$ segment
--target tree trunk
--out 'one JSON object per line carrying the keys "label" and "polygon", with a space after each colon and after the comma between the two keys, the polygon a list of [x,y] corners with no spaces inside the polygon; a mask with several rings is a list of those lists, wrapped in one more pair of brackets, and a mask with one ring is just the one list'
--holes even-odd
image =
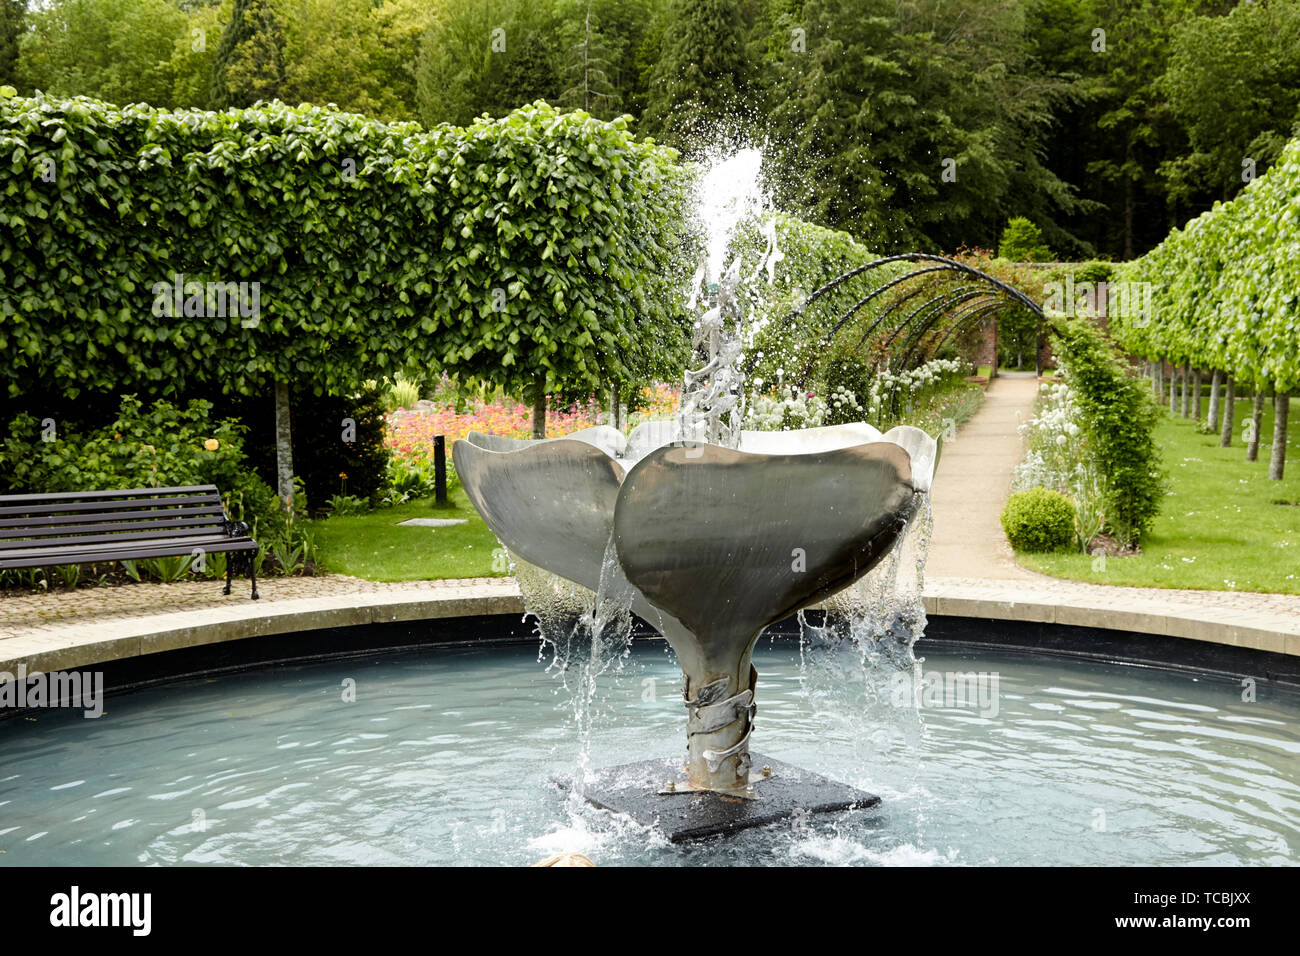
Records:
{"label": "tree trunk", "polygon": [[1202,410],[1203,406],[1202,397],[1202,383],[1201,370],[1197,368],[1193,370],[1192,384],[1193,390],[1193,416],[1198,423],[1202,420]]}
{"label": "tree trunk", "polygon": [[1254,395],[1249,429],[1247,437],[1247,449],[1246,460],[1250,462],[1257,461],[1259,448],[1262,417],[1264,405],[1264,390],[1256,387]]}
{"label": "tree trunk", "polygon": [[610,391],[610,422],[613,428],[621,430],[620,411],[619,390],[617,385],[612,385]]}
{"label": "tree trunk", "polygon": [[1181,405],[1180,414],[1183,419],[1189,418],[1189,388],[1190,364],[1185,362],[1181,372]]}
{"label": "tree trunk", "polygon": [[1219,369],[1212,370],[1211,391],[1207,424],[1211,432],[1217,430],[1219,423],[1219,413],[1221,401],[1220,395],[1222,374]]}
{"label": "tree trunk", "polygon": [[546,437],[546,422],[547,400],[545,389],[545,375],[540,375],[534,380],[533,395],[532,420],[532,439],[542,439]]}
{"label": "tree trunk", "polygon": [[1283,480],[1284,470],[1286,455],[1287,431],[1290,395],[1288,391],[1278,391],[1274,398],[1274,408],[1275,412],[1272,451],[1268,476],[1270,480]]}
{"label": "tree trunk", "polygon": [[283,510],[291,511],[293,504],[293,470],[289,394],[287,382],[275,381],[275,428],[277,491]]}
{"label": "tree trunk", "polygon": [[1234,422],[1234,381],[1232,375],[1227,375],[1226,379],[1222,413],[1222,423],[1220,433],[1220,447],[1230,447],[1232,438]]}
{"label": "tree trunk", "polygon": [[1168,401],[1168,405],[1171,416],[1177,413],[1177,385],[1178,371],[1177,366],[1171,362],[1169,380]]}

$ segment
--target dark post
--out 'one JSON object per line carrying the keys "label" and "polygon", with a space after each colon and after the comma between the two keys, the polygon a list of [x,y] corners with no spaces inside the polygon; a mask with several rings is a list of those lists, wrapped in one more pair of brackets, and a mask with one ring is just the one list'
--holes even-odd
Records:
{"label": "dark post", "polygon": [[435,492],[435,503],[444,506],[447,502],[447,483],[445,435],[436,435],[434,440]]}

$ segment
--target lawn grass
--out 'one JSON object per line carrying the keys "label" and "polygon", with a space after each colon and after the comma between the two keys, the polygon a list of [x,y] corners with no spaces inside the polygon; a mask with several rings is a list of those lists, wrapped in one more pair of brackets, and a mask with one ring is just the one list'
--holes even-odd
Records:
{"label": "lawn grass", "polygon": [[1081,554],[1017,555],[1023,567],[1054,576],[1105,584],[1169,588],[1300,593],[1300,422],[1293,413],[1288,430],[1286,478],[1281,482],[1267,480],[1272,433],[1272,400],[1266,401],[1258,462],[1246,462],[1241,427],[1251,414],[1251,401],[1235,401],[1235,433],[1232,447],[1220,449],[1218,435],[1198,434],[1196,421],[1166,414],[1155,432],[1169,484],[1158,518],[1141,543],[1142,553],[1134,557],[1108,558],[1094,570],[1094,558]]}
{"label": "lawn grass", "polygon": [[[319,557],[326,571],[382,582],[477,577],[503,577],[507,571],[493,569],[493,552],[500,544],[458,486],[450,489],[448,507],[435,507],[430,498],[378,510],[359,516],[338,516],[311,522],[311,532],[317,544]],[[415,517],[466,519],[466,524],[442,527],[398,526],[398,522]]]}

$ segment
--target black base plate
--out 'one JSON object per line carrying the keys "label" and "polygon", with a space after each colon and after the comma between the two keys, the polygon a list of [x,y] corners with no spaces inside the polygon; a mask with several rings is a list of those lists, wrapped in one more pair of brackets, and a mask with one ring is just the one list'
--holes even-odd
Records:
{"label": "black base plate", "polygon": [[[682,780],[682,760],[670,758],[650,760],[594,771],[583,796],[595,806],[632,817],[637,823],[660,830],[673,844],[730,834],[802,815],[871,808],[879,804],[881,798],[823,776],[753,752],[752,763],[755,773],[765,765],[772,768],[772,776],[757,781],[753,787],[758,799],[746,799],[705,791],[689,791],[667,794],[659,792],[669,780]],[[556,780],[561,786],[570,787],[570,781]]]}

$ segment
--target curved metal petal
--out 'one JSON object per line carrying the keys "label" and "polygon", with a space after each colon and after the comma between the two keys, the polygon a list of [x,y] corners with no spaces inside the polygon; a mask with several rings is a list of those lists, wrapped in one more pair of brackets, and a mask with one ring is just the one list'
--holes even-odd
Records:
{"label": "curved metal petal", "polygon": [[901,425],[893,428],[883,436],[883,440],[899,445],[907,451],[911,459],[913,482],[917,491],[924,492],[930,491],[942,444],[922,430],[913,426]]}
{"label": "curved metal petal", "polygon": [[618,429],[605,425],[597,425],[558,438],[544,439],[517,439],[505,436],[497,436],[473,430],[468,433],[465,440],[481,448],[493,451],[513,451],[543,442],[566,440],[575,440],[584,442],[600,449],[611,457],[621,457],[626,449],[628,440]]}
{"label": "curved metal petal", "polygon": [[614,517],[615,546],[627,579],[653,604],[675,617],[699,638],[707,654],[712,645],[733,646],[751,641],[762,628],[842,588],[868,572],[902,533],[916,503],[907,453],[897,445],[882,442],[805,455],[755,455],[716,446],[660,448],[630,470],[618,494]]}
{"label": "curved metal petal", "polygon": [[884,435],[877,429],[864,421],[839,425],[779,431],[742,430],[741,451],[758,454],[797,454],[829,451],[854,445],[881,441]]}
{"label": "curved metal petal", "polygon": [[[624,474],[622,465],[586,443],[564,439],[523,443],[501,451],[489,450],[465,439],[453,445],[453,460],[465,492],[491,530],[515,556],[595,593],[600,590],[603,561],[610,538],[618,489]],[[619,565],[603,570],[618,577],[604,581],[612,593],[632,592],[632,611],[659,630],[675,650],[684,669],[699,667],[699,652],[695,638],[685,627],[628,585]],[[481,439],[498,439],[481,433],[470,433]]]}
{"label": "curved metal petal", "polygon": [[522,558],[594,591],[599,590],[602,564],[611,533],[615,502],[624,473],[621,465],[597,447],[579,440],[557,439],[540,441],[507,451],[492,451],[464,439],[453,445],[453,458],[460,481],[472,503],[503,544]]}
{"label": "curved metal petal", "polygon": [[628,436],[624,457],[633,461],[638,460],[656,449],[677,441],[680,433],[680,426],[676,420],[646,421],[633,429]]}

